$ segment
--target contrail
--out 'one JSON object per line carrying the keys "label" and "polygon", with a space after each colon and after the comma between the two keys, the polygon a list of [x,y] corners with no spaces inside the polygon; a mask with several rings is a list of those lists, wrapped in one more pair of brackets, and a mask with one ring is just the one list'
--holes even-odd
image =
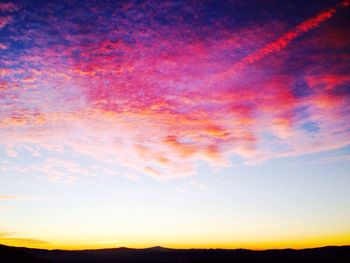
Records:
{"label": "contrail", "polygon": [[273,52],[277,52],[284,48],[292,41],[296,38],[312,29],[317,27],[323,22],[331,18],[336,12],[338,8],[344,7],[348,7],[350,4],[350,0],[346,0],[339,3],[333,7],[327,10],[322,12],[311,18],[310,18],[296,26],[291,30],[284,34],[276,40],[259,49],[245,57],[235,64],[229,69],[214,76],[211,82],[215,82],[219,80],[223,80],[232,77],[236,73],[246,66],[254,63],[262,59],[266,56]]}

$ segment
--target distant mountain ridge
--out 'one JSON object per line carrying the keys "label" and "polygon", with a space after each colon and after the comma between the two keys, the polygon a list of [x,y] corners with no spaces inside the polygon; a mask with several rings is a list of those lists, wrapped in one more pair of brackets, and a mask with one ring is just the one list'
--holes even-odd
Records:
{"label": "distant mountain ridge", "polygon": [[139,262],[146,263],[150,262],[155,263],[205,263],[252,262],[277,262],[282,263],[287,262],[345,262],[350,262],[350,246],[333,246],[317,248],[296,250],[292,249],[273,249],[261,251],[257,251],[245,249],[174,249],[158,246],[142,249],[126,248],[128,247],[100,249],[72,250],[57,250],[34,249],[22,247],[13,247],[0,245],[0,262],[6,263],[9,262],[36,262],[40,263],[79,262],[102,262],[134,263]]}

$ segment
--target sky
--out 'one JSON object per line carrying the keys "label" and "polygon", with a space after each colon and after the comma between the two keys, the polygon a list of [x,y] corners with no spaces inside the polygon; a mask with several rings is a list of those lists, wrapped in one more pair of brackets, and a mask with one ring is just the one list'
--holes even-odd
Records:
{"label": "sky", "polygon": [[37,1],[0,1],[0,243],[17,246],[76,249],[82,248],[163,246],[177,248],[299,248],[350,244],[350,40],[349,1],[312,0],[182,1]]}

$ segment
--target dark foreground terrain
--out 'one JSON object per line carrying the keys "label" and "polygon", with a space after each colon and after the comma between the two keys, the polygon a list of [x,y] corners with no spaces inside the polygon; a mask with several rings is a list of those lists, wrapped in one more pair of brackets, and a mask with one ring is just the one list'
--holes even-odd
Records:
{"label": "dark foreground terrain", "polygon": [[163,263],[191,263],[240,262],[310,262],[350,262],[350,246],[334,247],[327,247],[310,249],[294,250],[290,249],[257,251],[240,249],[233,250],[219,249],[169,249],[160,247],[156,247],[144,249],[116,248],[108,249],[65,251],[67,250],[53,250],[33,249],[0,245],[0,262],[4,263],[9,262],[44,262],[107,262],[130,263],[142,262]]}

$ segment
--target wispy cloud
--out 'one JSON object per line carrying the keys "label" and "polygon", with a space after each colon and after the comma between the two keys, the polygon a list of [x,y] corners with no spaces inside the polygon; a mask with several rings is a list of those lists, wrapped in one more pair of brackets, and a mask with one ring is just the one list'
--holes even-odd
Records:
{"label": "wispy cloud", "polygon": [[49,244],[49,242],[43,241],[43,240],[27,238],[19,237],[15,237],[13,236],[18,236],[14,233],[0,232],[0,242],[1,244],[19,246],[34,246],[46,244]]}
{"label": "wispy cloud", "polygon": [[30,196],[16,195],[0,195],[0,201],[5,201],[18,200],[22,201],[33,200],[38,200],[45,199],[45,197]]}
{"label": "wispy cloud", "polygon": [[12,21],[12,17],[10,16],[3,16],[5,17],[0,17],[0,30],[3,28]]}
{"label": "wispy cloud", "polygon": [[[6,213],[15,209],[14,207],[10,206],[0,206],[0,212],[2,212]],[[0,232],[0,236],[1,238],[1,234]]]}
{"label": "wispy cloud", "polygon": [[6,2],[8,3],[0,3],[0,12],[13,12],[18,10],[19,9],[17,5],[11,2]]}
{"label": "wispy cloud", "polygon": [[348,154],[338,154],[340,155],[336,155],[325,157],[318,159],[309,161],[308,163],[313,164],[325,164],[341,162],[349,162],[350,160],[350,155]]}
{"label": "wispy cloud", "polygon": [[204,184],[196,180],[191,180],[190,179],[189,184],[196,188],[200,189],[201,190],[206,190],[208,187]]}

